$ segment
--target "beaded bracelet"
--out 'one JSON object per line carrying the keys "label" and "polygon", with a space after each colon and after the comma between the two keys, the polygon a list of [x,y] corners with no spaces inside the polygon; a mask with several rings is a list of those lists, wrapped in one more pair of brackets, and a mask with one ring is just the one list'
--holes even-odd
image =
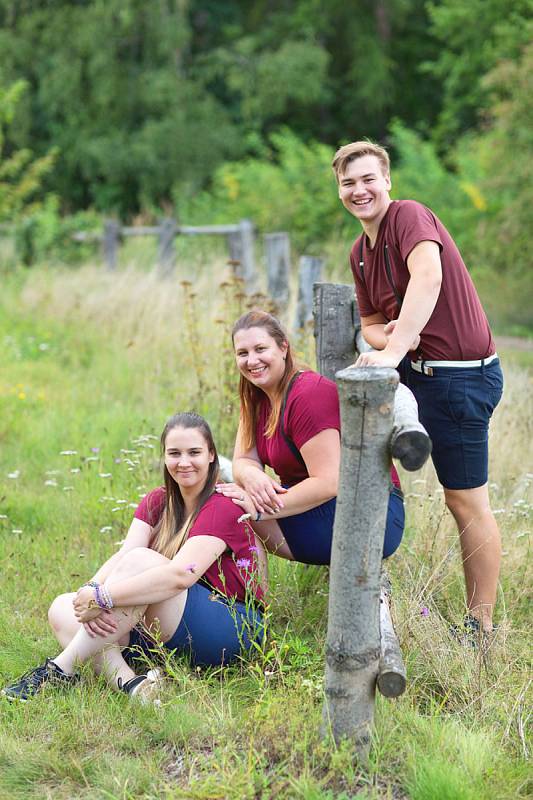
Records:
{"label": "beaded bracelet", "polygon": [[108,589],[104,586],[96,583],[93,587],[95,591],[95,599],[98,606],[103,609],[111,609],[114,605],[110,594]]}
{"label": "beaded bracelet", "polygon": [[110,609],[113,608],[114,604],[112,598],[108,589],[106,586],[101,586],[101,591],[104,601],[106,604],[106,608]]}

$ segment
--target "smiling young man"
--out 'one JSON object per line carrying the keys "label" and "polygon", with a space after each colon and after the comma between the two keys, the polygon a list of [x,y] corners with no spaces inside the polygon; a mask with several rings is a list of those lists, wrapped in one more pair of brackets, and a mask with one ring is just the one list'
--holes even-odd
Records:
{"label": "smiling young man", "polygon": [[487,475],[489,419],[502,394],[503,379],[490,328],[476,291],[458,249],[448,231],[430,209],[412,200],[392,201],[390,195],[391,184],[388,151],[366,140],[342,146],[335,155],[333,165],[343,206],[360,221],[364,232],[354,243],[350,257],[364,338],[376,351],[359,355],[356,366],[401,367],[402,379],[408,384],[418,401],[420,418],[433,442],[432,457],[446,500],[459,531],[466,586],[468,614],[465,619],[466,632],[491,631],[501,556],[500,534],[489,504]]}

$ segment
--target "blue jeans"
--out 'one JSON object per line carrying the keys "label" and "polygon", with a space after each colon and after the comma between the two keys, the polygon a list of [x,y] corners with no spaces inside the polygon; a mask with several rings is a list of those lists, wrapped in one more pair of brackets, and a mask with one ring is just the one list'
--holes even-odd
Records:
{"label": "blue jeans", "polygon": [[[228,663],[244,652],[250,649],[254,641],[260,641],[264,633],[263,614],[259,609],[239,601],[229,600],[198,582],[188,589],[187,600],[182,618],[174,634],[164,645],[165,650],[189,655],[193,665],[210,665],[215,666]],[[130,632],[129,646],[122,652],[128,663],[144,655],[149,657],[154,650],[154,645],[146,635],[137,627]]]}
{"label": "blue jeans", "polygon": [[433,444],[432,458],[440,483],[447,489],[467,489],[479,487],[488,482],[488,432],[490,418],[502,395],[503,377],[498,358],[486,366],[463,368],[433,367],[433,375],[424,375],[408,367],[406,382],[417,400],[420,420],[428,432]]}
{"label": "blue jeans", "polygon": [[[306,512],[277,520],[284,535],[288,545],[296,561],[311,564],[320,564],[325,565],[330,563],[334,519],[336,500],[332,499],[321,505]],[[383,553],[383,558],[387,558],[395,552],[399,545],[403,536],[405,520],[403,498],[400,491],[395,489],[390,492],[388,507]]]}

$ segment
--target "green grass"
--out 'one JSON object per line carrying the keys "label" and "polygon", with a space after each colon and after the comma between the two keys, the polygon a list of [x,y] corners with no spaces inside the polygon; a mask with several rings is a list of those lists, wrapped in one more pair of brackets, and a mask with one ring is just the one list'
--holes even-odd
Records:
{"label": "green grass", "polygon": [[[531,432],[531,354],[504,352],[506,392],[491,429],[491,492],[502,530],[504,553],[498,613],[499,630],[487,664],[449,638],[448,625],[460,619],[465,608],[457,538],[430,465],[403,480],[407,492],[408,528],[402,548],[390,564],[397,627],[408,668],[408,690],[395,702],[378,697],[370,765],[359,768],[351,746],[320,738],[328,582],[328,570],[271,560],[270,642],[255,658],[224,670],[190,671],[184,661],[172,661],[161,709],[135,707],[86,672],[82,685],[65,695],[50,691],[21,706],[0,702],[0,798],[117,798],[336,798],[438,800],[493,800],[529,797],[527,753],[530,604],[528,600],[532,468],[527,462]],[[111,277],[98,269],[53,272],[40,269],[4,276],[0,311],[0,557],[0,680],[5,683],[58,649],[45,621],[48,607],[56,594],[77,588],[115,548],[124,535],[139,494],[159,483],[157,437],[167,416],[177,409],[196,408],[211,420],[221,451],[229,454],[236,423],[236,380],[228,345],[228,327],[244,303],[230,286],[218,288],[225,275],[222,262],[212,268],[221,281],[210,280],[207,268],[198,269],[194,298],[191,286],[155,282],[149,273],[124,270]],[[309,357],[312,341],[303,339],[299,348]]]}

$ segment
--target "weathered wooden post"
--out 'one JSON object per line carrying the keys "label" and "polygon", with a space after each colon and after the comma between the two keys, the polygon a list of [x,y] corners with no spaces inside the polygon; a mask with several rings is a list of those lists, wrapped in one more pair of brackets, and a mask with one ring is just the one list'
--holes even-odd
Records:
{"label": "weathered wooden post", "polygon": [[[313,310],[318,372],[333,380],[337,371],[353,364],[359,353],[371,350],[362,337],[360,326],[360,317],[352,286],[344,284],[319,283],[313,286]],[[431,441],[425,429],[418,419],[418,407],[413,394],[408,388],[400,384],[395,395],[394,406],[393,430],[391,438],[391,455],[399,460],[404,468],[410,471],[416,471],[424,464],[431,452]]]}
{"label": "weathered wooden post", "polygon": [[159,229],[158,254],[157,258],[158,272],[161,277],[168,277],[172,275],[175,264],[175,238],[177,231],[177,223],[171,218],[166,218],[161,221]]}
{"label": "weathered wooden post", "polygon": [[341,466],[331,556],[325,688],[324,725],[331,730],[336,741],[346,736],[354,740],[359,755],[365,760],[369,748],[375,689],[381,651],[379,603],[381,564],[389,491],[389,443],[393,425],[394,395],[399,378],[397,370],[371,367],[358,369],[351,367],[337,373],[341,418]]}
{"label": "weathered wooden post", "polygon": [[227,237],[230,259],[237,265],[236,274],[243,279],[247,293],[252,293],[255,289],[257,281],[254,253],[254,243],[255,229],[253,224],[250,220],[244,219],[239,222],[237,230],[229,233]]}
{"label": "weathered wooden post", "polygon": [[[383,373],[395,375],[390,403],[385,403],[380,411],[393,409],[385,445],[386,452],[399,458],[407,469],[418,469],[427,458],[431,449],[431,442],[419,420],[416,401],[407,387],[399,385],[396,371],[373,368],[346,370],[366,345],[360,334],[360,319],[352,286],[341,284],[315,283],[314,288],[314,309],[317,362],[319,371],[332,379],[339,370],[338,378],[347,374],[366,375],[377,381]],[[370,414],[362,428],[365,411],[364,406],[355,420],[359,426],[354,435],[353,420],[345,410],[342,420],[342,458],[345,465],[344,480],[341,474],[337,508],[353,500],[351,510],[358,505],[352,494],[369,480],[368,491],[360,491],[359,501],[371,519],[380,521],[381,532],[374,544],[377,549],[372,557],[381,560],[386,509],[376,498],[376,488],[380,480],[380,490],[388,497],[390,480],[387,467],[385,476],[370,473],[362,458],[357,470],[350,466],[355,455],[350,448],[357,445],[359,449],[381,447],[381,438],[373,439],[374,417]],[[375,668],[373,679],[386,697],[396,697],[404,691],[406,683],[405,668],[390,612],[390,584],[386,576],[382,573],[381,592],[372,572],[372,601],[374,605],[371,619],[379,619],[378,638],[379,661]],[[346,512],[343,519],[351,524],[351,540],[347,531],[342,529],[342,541],[359,541],[359,519],[366,520],[359,510],[359,517]],[[345,608],[337,614],[336,624],[343,612],[346,635],[353,641],[352,621],[355,615],[354,610]],[[348,675],[345,688],[340,669],[330,693],[344,692],[349,696],[353,680]],[[366,554],[359,548],[354,559],[363,558],[362,565],[352,573],[351,585],[360,580],[360,572],[365,569]],[[330,613],[332,601],[331,594],[338,592],[331,572]],[[334,536],[334,551],[337,532],[337,511]],[[365,612],[357,605],[357,616]],[[347,434],[345,427],[346,422],[352,426]],[[347,491],[349,500],[341,499]],[[351,467],[354,473],[346,479]],[[338,735],[351,735],[347,730]],[[373,691],[368,696],[373,701]],[[360,402],[358,394],[354,401]],[[336,722],[332,727],[335,734]],[[342,396],[340,392],[342,416]]]}
{"label": "weathered wooden post", "polygon": [[286,311],[289,299],[290,253],[290,238],[288,233],[284,232],[264,234],[264,239],[267,274],[267,292],[274,302],[277,310],[281,315]]}
{"label": "weathered wooden post", "polygon": [[313,284],[320,280],[323,264],[323,260],[317,257],[304,255],[300,259],[299,266],[298,293],[297,306],[294,327],[297,330],[304,328],[306,324],[312,319],[313,309]]}
{"label": "weathered wooden post", "polygon": [[314,334],[316,341],[316,352],[318,372],[334,381],[336,372],[354,363],[356,356],[354,341],[354,312],[356,308],[354,301],[354,288],[344,284],[336,284],[316,282],[313,286],[313,302]]}
{"label": "weathered wooden post", "polygon": [[390,609],[391,586],[390,581],[386,573],[382,570],[381,579],[380,602],[380,658],[377,679],[377,685],[382,695],[391,698],[398,697],[406,690],[406,671],[398,641],[392,620]]}
{"label": "weathered wooden post", "polygon": [[104,232],[102,241],[103,257],[107,269],[111,271],[116,269],[117,262],[118,248],[121,228],[118,222],[111,219],[107,219],[104,224]]}

